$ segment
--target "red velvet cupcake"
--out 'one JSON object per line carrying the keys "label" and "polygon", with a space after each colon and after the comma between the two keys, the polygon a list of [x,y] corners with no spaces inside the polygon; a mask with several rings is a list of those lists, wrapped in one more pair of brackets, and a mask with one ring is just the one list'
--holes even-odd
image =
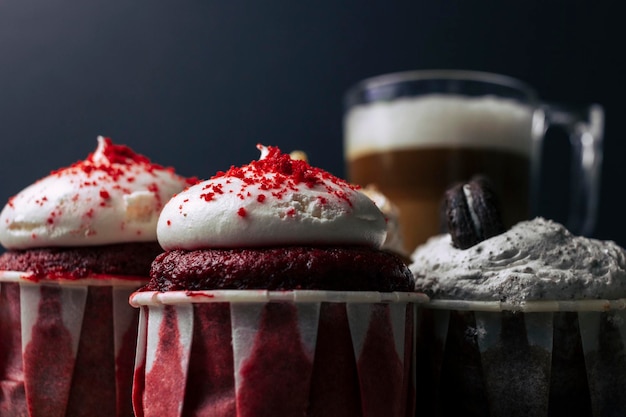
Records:
{"label": "red velvet cupcake", "polygon": [[0,215],[0,243],[9,250],[0,256],[0,415],[44,417],[55,416],[132,416],[131,388],[138,313],[127,302],[130,293],[147,282],[150,263],[162,250],[156,241],[156,223],[163,204],[173,195],[193,183],[135,153],[127,147],[113,144],[109,139],[100,137],[98,148],[83,161],[53,172],[11,198]]}
{"label": "red velvet cupcake", "polygon": [[301,160],[296,160],[274,148],[261,147],[262,158],[240,168],[234,167],[180,193],[166,204],[157,225],[158,240],[165,252],[153,261],[150,283],[131,296],[131,303],[141,309],[133,402],[137,416],[179,415],[184,416],[408,416],[413,414],[412,335],[415,302],[422,298],[413,292],[413,277],[400,257],[380,249],[387,233],[385,218],[373,202],[353,186]]}

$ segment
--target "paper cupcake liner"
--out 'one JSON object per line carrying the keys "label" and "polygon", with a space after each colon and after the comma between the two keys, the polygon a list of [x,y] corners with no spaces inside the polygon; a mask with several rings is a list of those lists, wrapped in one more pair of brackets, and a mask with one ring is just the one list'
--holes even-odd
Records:
{"label": "paper cupcake liner", "polygon": [[[468,303],[453,301],[445,308],[446,301],[437,301],[433,309],[428,302],[422,313],[416,344],[417,402],[429,401],[430,407],[424,415],[537,416],[626,416],[626,314],[623,301],[592,300],[594,301],[537,302],[509,312],[506,307],[494,308],[494,303]],[[547,305],[557,306],[553,311],[548,311]]]}
{"label": "paper cupcake liner", "polygon": [[322,415],[326,416],[401,417],[413,415],[412,401],[414,397],[412,375],[413,320],[415,307],[426,298],[422,295],[403,293],[370,293],[315,291],[226,291],[163,292],[141,292],[131,295],[131,304],[141,308],[133,398],[136,416],[140,417],[167,416],[266,416]]}
{"label": "paper cupcake liner", "polygon": [[138,317],[137,311],[128,305],[128,297],[143,282],[115,279],[115,285],[105,285],[106,280],[87,278],[66,284],[70,280],[34,282],[22,279],[20,273],[3,270],[0,274],[0,366],[2,395],[0,402],[0,415],[42,417],[85,416],[132,417],[131,389]]}

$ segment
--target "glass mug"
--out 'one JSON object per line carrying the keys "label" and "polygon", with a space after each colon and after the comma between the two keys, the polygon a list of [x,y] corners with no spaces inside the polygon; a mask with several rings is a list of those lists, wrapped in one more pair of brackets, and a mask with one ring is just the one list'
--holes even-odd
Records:
{"label": "glass mug", "polygon": [[364,80],[352,87],[345,95],[344,150],[348,180],[362,186],[373,184],[398,206],[405,248],[409,253],[429,237],[442,232],[441,205],[443,193],[453,182],[469,180],[474,174],[483,174],[491,178],[499,198],[506,227],[537,214],[542,146],[543,139],[548,128],[555,125],[566,130],[570,140],[573,160],[569,212],[567,226],[574,234],[587,235],[592,233],[595,222],[602,155],[603,108],[594,104],[578,112],[542,102],[535,91],[525,83],[504,75],[462,70],[423,70],[388,74]]}

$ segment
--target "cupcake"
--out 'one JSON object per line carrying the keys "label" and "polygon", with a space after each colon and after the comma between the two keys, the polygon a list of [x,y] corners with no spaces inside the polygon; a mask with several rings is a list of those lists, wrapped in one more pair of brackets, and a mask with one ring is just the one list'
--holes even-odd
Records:
{"label": "cupcake", "polygon": [[385,216],[387,227],[387,232],[386,237],[381,249],[386,250],[399,255],[408,262],[410,262],[410,254],[406,249],[404,238],[400,225],[399,216],[400,218],[399,209],[385,194],[383,194],[375,184],[369,184],[360,190],[372,200]]}
{"label": "cupcake", "polygon": [[413,414],[412,341],[414,302],[423,298],[412,292],[414,285],[411,273],[399,257],[381,249],[386,233],[385,218],[375,204],[354,186],[302,160],[296,160],[276,148],[259,146],[262,159],[219,173],[175,196],[164,206],[156,231],[164,251],[152,264],[149,283],[131,296],[131,304],[141,308],[133,399],[136,416],[178,415],[183,416],[407,416]]}
{"label": "cupcake", "polygon": [[127,304],[131,292],[147,282],[151,262],[162,250],[156,241],[156,223],[162,206],[176,193],[193,183],[124,146],[115,144],[108,138],[99,137],[97,149],[84,160],[54,172],[26,188],[10,199],[0,214],[0,242],[7,250],[0,257],[0,415],[41,417],[58,416],[132,416],[131,390],[138,312]]}
{"label": "cupcake", "polygon": [[417,374],[426,375],[430,382],[418,385],[418,401],[429,399],[429,415],[516,416],[626,416],[626,400],[622,392],[626,384],[626,350],[624,345],[626,316],[626,251],[613,242],[574,236],[558,223],[540,217],[522,222],[505,231],[499,226],[498,211],[489,190],[482,184],[471,182],[448,192],[449,233],[432,238],[413,252],[411,269],[415,277],[417,290],[428,294],[432,300],[426,304],[419,332]]}

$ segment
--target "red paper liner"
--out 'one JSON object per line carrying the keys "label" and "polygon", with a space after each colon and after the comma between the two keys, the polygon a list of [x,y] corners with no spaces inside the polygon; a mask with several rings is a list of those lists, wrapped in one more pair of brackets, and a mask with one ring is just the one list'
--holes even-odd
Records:
{"label": "red paper liner", "polygon": [[131,282],[120,285],[103,285],[102,279],[94,286],[89,279],[81,284],[74,282],[70,285],[54,282],[38,283],[16,280],[11,276],[6,280],[0,279],[0,369],[1,381],[0,414],[10,416],[53,417],[81,417],[132,417],[131,389],[136,343],[138,312],[128,305],[128,297],[140,284]]}
{"label": "red paper liner", "polygon": [[[407,417],[413,414],[413,376],[412,369],[414,304],[406,300],[393,302],[297,301],[289,294],[277,294],[282,300],[271,300],[261,294],[255,302],[225,301],[219,292],[210,297],[210,292],[172,295],[173,304],[164,304],[150,295],[142,294],[141,298],[147,305],[142,305],[135,375],[134,405],[137,417],[168,416],[319,416]],[[131,302],[136,305],[141,304],[133,295]]]}

